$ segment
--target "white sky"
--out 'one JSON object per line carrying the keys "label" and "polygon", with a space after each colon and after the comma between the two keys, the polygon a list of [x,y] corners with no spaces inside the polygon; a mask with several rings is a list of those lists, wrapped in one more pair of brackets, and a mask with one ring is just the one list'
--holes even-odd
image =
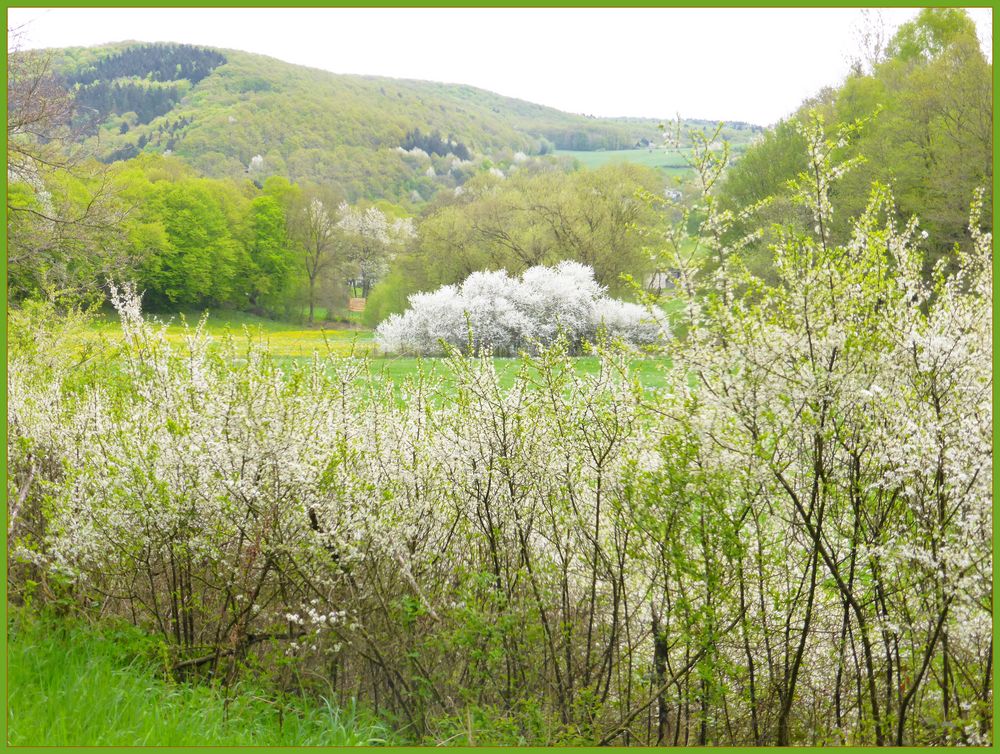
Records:
{"label": "white sky", "polygon": [[[340,73],[370,74],[467,84],[568,111],[603,116],[687,117],[738,120],[767,125],[794,111],[801,101],[825,86],[838,84],[848,71],[850,56],[857,50],[860,9],[394,9],[105,8],[9,9],[8,29],[24,25],[25,47],[85,46],[124,40],[181,42],[257,52],[287,61]],[[992,10],[970,9],[987,51],[992,45]],[[890,32],[916,14],[917,9],[883,9],[881,13]]]}

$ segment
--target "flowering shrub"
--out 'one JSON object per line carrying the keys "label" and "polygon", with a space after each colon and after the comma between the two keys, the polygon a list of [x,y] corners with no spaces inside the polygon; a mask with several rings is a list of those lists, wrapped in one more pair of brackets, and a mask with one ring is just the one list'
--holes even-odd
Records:
{"label": "flowering shrub", "polygon": [[377,336],[381,349],[393,353],[441,354],[447,345],[478,350],[487,348],[498,354],[513,354],[523,351],[536,352],[562,334],[576,350],[585,342],[594,342],[599,333],[635,346],[650,346],[659,343],[667,334],[666,320],[660,311],[606,297],[604,288],[596,282],[591,267],[565,260],[554,267],[538,266],[530,268],[517,278],[502,270],[475,272],[460,284],[445,286],[433,292],[410,296],[410,309],[403,314],[390,316],[378,327]]}
{"label": "flowering shrub", "polygon": [[[395,718],[417,740],[443,742],[500,729],[538,743],[989,743],[992,736],[992,239],[972,212],[971,243],[931,285],[922,281],[917,224],[897,225],[887,190],[876,187],[846,246],[826,236],[834,144],[817,124],[806,133],[812,167],[797,196],[815,219],[816,234],[785,229],[775,250],[776,285],[756,280],[725,244],[730,218],[701,207],[716,232],[699,255],[669,259],[685,302],[686,338],[677,340],[662,390],[644,390],[630,375],[627,352],[601,345],[597,374],[580,376],[564,337],[525,360],[511,387],[503,388],[488,349],[473,357],[450,348],[448,386],[422,372],[397,387],[373,375],[364,360],[329,357],[280,367],[258,343],[241,352],[231,339],[215,345],[196,327],[178,349],[142,314],[134,292],[115,293],[124,341],[105,373],[81,379],[72,356],[52,357],[55,327],[15,319],[8,370],[8,443],[12,593],[61,590],[80,605],[127,616],[170,641],[174,671],[227,679],[264,667],[290,686],[330,696],[357,696]],[[523,274],[484,273],[458,286],[419,297],[406,323],[425,342],[443,330],[460,343],[470,320],[480,342],[529,343],[604,323],[632,327],[628,306],[604,300],[587,269],[569,264]]]}

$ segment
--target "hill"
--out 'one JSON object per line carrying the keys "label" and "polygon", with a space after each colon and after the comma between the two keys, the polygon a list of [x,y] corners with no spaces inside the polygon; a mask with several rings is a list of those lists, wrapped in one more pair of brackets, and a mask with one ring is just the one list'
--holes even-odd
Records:
{"label": "hill", "polygon": [[[426,199],[435,193],[442,172],[461,179],[468,158],[508,159],[517,153],[543,155],[559,150],[625,150],[662,139],[657,119],[603,118],[572,114],[465,85],[331,73],[245,52],[177,45],[125,42],[100,47],[53,50],[53,66],[86,114],[84,133],[103,160],[112,162],[147,152],[178,154],[207,176],[224,177],[284,175],[293,180],[338,185],[348,197],[405,201]],[[725,134],[733,143],[746,143],[761,129],[737,122]],[[687,121],[685,126],[706,127],[707,121]]]}

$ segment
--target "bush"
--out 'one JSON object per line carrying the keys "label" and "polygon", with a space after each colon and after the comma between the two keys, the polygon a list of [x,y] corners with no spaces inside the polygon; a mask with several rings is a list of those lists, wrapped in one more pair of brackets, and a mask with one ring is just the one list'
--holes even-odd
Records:
{"label": "bush", "polygon": [[497,354],[512,354],[524,351],[535,353],[562,335],[569,341],[571,350],[576,353],[586,342],[594,342],[600,334],[636,346],[653,346],[666,337],[668,331],[662,312],[607,297],[605,288],[596,282],[592,268],[572,261],[564,261],[553,267],[538,266],[527,269],[519,278],[510,276],[504,270],[475,272],[460,284],[444,286],[435,291],[410,295],[410,309],[401,315],[392,315],[377,328],[376,335],[381,349],[394,353],[437,354],[444,352],[446,344],[475,352],[485,348]]}
{"label": "bush", "polygon": [[365,308],[361,318],[363,323],[370,328],[374,328],[391,314],[400,313],[405,311],[408,297],[407,291],[413,289],[408,287],[408,276],[402,271],[395,269],[389,272],[387,276],[375,285],[367,299]]}

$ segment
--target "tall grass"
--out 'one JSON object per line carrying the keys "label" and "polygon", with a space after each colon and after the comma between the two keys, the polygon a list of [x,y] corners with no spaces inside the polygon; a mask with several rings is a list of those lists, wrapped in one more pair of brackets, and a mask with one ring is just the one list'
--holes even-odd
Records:
{"label": "tall grass", "polygon": [[373,745],[388,742],[389,729],[353,705],[341,710],[320,699],[314,705],[300,699],[276,696],[246,685],[230,691],[227,699],[220,690],[204,685],[178,683],[163,678],[163,662],[158,643],[129,625],[93,627],[78,620],[56,618],[22,609],[12,611],[8,623],[8,744],[36,746],[127,745],[262,745],[277,746],[321,745],[328,746]]}

